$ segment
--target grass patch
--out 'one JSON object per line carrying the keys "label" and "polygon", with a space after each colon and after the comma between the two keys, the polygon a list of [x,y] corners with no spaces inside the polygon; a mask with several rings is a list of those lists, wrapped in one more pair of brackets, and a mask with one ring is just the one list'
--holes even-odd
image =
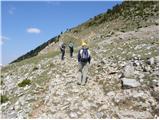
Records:
{"label": "grass patch", "polygon": [[45,85],[48,81],[49,79],[49,75],[47,73],[50,71],[46,71],[42,73],[40,73],[42,74],[38,76],[33,82],[41,86]]}
{"label": "grass patch", "polygon": [[21,87],[25,87],[26,85],[30,85],[31,84],[31,80],[27,79],[23,80],[22,82],[18,83],[18,86]]}
{"label": "grass patch", "polygon": [[1,103],[4,103],[8,101],[9,100],[7,96],[5,95],[1,95]]}
{"label": "grass patch", "polygon": [[2,68],[2,72],[4,72],[4,73],[14,69],[14,71],[16,67],[17,68],[20,66],[28,64],[36,64],[42,60],[42,59],[46,58],[50,58],[54,57],[59,54],[60,54],[60,51],[52,51],[54,52],[49,52],[49,53],[36,56],[23,60],[19,62],[17,62],[10,64],[5,67]]}

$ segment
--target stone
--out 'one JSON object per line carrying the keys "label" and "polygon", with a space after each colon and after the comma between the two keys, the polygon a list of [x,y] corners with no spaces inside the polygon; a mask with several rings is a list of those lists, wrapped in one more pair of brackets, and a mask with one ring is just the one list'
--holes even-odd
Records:
{"label": "stone", "polygon": [[32,101],[36,100],[35,96],[34,96],[30,94],[29,93],[26,99],[28,101]]}
{"label": "stone", "polygon": [[145,76],[142,72],[138,71],[133,72],[139,77],[137,78],[140,78],[141,79],[145,77]]}
{"label": "stone", "polygon": [[111,91],[112,92],[108,92],[107,95],[110,96],[115,96],[115,92]]}
{"label": "stone", "polygon": [[84,108],[89,109],[90,105],[90,103],[86,100],[81,102],[83,103],[82,104]]}
{"label": "stone", "polygon": [[73,112],[71,112],[70,115],[71,118],[78,118],[78,117],[77,113]]}
{"label": "stone", "polygon": [[148,117],[148,119],[152,118],[152,116],[150,112],[146,111],[140,112],[140,111],[126,110],[122,110],[118,112],[120,113],[118,114],[120,119],[134,119],[132,118],[139,119],[147,119]]}
{"label": "stone", "polygon": [[152,85],[159,86],[159,80],[154,79],[153,81],[152,79]]}
{"label": "stone", "polygon": [[134,98],[141,97],[144,95],[144,92],[139,92],[141,93],[137,93],[133,95]]}
{"label": "stone", "polygon": [[30,87],[30,85],[26,85],[24,88],[24,90],[28,90]]}
{"label": "stone", "polygon": [[14,109],[17,110],[19,110],[21,106],[21,105],[19,101],[17,101],[14,105]]}
{"label": "stone", "polygon": [[17,113],[19,119],[23,119],[27,118],[27,114],[22,110],[18,111],[18,115]]}
{"label": "stone", "polygon": [[147,64],[152,65],[153,65],[155,61],[153,57],[147,60]]}
{"label": "stone", "polygon": [[102,118],[103,117],[103,113],[101,112],[97,112],[96,115],[98,119]]}
{"label": "stone", "polygon": [[146,76],[142,73],[139,73],[139,78],[141,79],[145,77]]}
{"label": "stone", "polygon": [[141,63],[139,62],[141,61],[135,60],[133,64],[135,66],[140,66]]}
{"label": "stone", "polygon": [[11,111],[10,115],[9,113],[8,116],[5,118],[10,119],[8,118],[13,119],[14,119],[18,117],[16,112],[15,111]]}
{"label": "stone", "polygon": [[134,68],[132,64],[129,64],[125,66],[124,71],[124,76],[128,78],[130,78],[134,77]]}
{"label": "stone", "polygon": [[137,87],[141,85],[138,81],[134,79],[122,78],[122,87],[128,87],[126,88],[130,87],[128,88]]}
{"label": "stone", "polygon": [[140,79],[141,84],[143,81],[144,83],[144,79]]}
{"label": "stone", "polygon": [[91,119],[91,116],[89,112],[87,112],[83,113],[84,114],[80,117],[83,119]]}
{"label": "stone", "polygon": [[143,69],[144,72],[150,72],[151,71],[151,67],[148,65],[146,66],[144,66]]}

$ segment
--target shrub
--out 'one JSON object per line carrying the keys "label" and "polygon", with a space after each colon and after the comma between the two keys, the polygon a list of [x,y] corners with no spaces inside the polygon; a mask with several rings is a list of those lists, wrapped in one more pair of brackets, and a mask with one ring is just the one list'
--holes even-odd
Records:
{"label": "shrub", "polygon": [[3,82],[1,78],[0,82],[2,86],[3,84]]}
{"label": "shrub", "polygon": [[30,85],[31,84],[31,80],[27,79],[23,80],[22,82],[18,83],[18,86],[21,87],[25,87],[26,85]]}
{"label": "shrub", "polygon": [[9,100],[7,96],[5,95],[1,95],[1,103],[4,103],[8,101]]}
{"label": "shrub", "polygon": [[34,66],[33,71],[38,70],[38,67],[35,67]]}

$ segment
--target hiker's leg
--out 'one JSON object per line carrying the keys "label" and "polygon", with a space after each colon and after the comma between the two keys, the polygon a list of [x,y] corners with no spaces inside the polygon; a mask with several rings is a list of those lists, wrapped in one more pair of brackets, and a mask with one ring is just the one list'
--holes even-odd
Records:
{"label": "hiker's leg", "polygon": [[63,60],[63,52],[61,50],[61,60]]}
{"label": "hiker's leg", "polygon": [[73,52],[71,50],[71,59],[73,56]]}
{"label": "hiker's leg", "polygon": [[78,82],[76,83],[81,84],[82,78],[82,64],[79,64],[78,67]]}
{"label": "hiker's leg", "polygon": [[62,60],[64,60],[64,56],[65,52],[63,50],[62,52]]}
{"label": "hiker's leg", "polygon": [[70,48],[70,57],[72,57],[72,52]]}
{"label": "hiker's leg", "polygon": [[63,61],[65,57],[64,56],[65,56],[65,52],[64,50],[63,56]]}
{"label": "hiker's leg", "polygon": [[82,85],[85,85],[87,79],[88,67],[88,63],[85,63],[85,64],[82,71],[83,76],[82,81]]}
{"label": "hiker's leg", "polygon": [[73,48],[71,52],[71,57],[73,57]]}

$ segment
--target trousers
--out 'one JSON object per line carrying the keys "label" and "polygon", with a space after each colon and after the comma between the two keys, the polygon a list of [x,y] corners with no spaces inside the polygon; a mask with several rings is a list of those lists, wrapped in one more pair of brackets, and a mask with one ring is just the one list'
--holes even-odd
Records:
{"label": "trousers", "polygon": [[78,74],[78,84],[80,84],[85,85],[85,84],[87,80],[87,76],[89,64],[88,62],[81,62],[79,63]]}

